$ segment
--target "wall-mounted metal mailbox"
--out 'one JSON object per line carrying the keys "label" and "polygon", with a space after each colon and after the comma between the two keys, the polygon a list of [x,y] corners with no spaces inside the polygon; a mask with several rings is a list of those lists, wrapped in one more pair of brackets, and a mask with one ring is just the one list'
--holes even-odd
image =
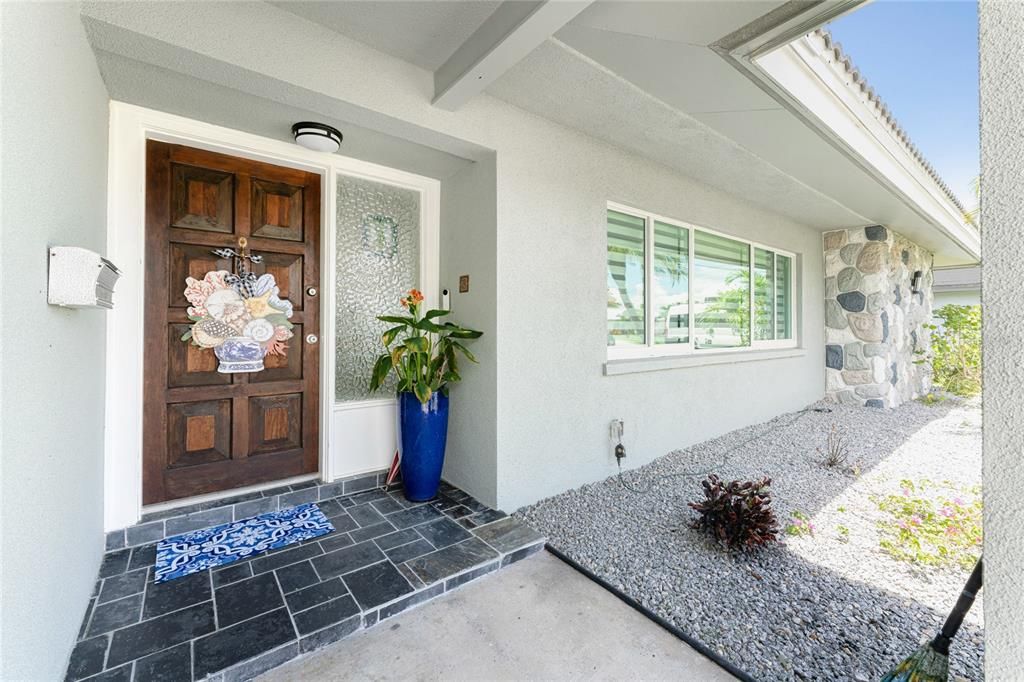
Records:
{"label": "wall-mounted metal mailbox", "polygon": [[109,309],[113,308],[113,294],[114,286],[121,273],[115,265],[98,254],[83,248],[64,246],[50,247],[49,263],[48,304],[68,307],[86,308],[90,307]]}

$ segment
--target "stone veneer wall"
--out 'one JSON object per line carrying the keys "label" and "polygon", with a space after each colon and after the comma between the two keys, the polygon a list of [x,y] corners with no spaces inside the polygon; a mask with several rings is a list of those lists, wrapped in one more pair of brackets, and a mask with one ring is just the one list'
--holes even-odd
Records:
{"label": "stone veneer wall", "polygon": [[[875,407],[894,407],[929,391],[931,383],[930,366],[913,362],[924,357],[914,351],[928,352],[930,345],[930,332],[924,325],[930,324],[932,301],[932,255],[923,248],[882,226],[826,232],[823,236],[825,265],[826,397],[837,402]],[[916,270],[922,271],[918,294],[911,293],[911,280]]]}

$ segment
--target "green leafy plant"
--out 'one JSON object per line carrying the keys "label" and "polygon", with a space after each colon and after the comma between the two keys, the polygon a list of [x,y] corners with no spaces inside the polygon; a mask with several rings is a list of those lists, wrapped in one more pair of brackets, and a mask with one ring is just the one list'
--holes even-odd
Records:
{"label": "green leafy plant", "polygon": [[934,382],[950,393],[966,397],[978,394],[981,390],[981,309],[979,305],[969,306],[948,304],[933,312],[942,322],[937,325],[926,325],[932,332],[932,341],[930,354],[920,350],[914,352],[918,357],[916,364],[931,364]]}
{"label": "green leafy plant", "polygon": [[844,525],[838,525],[836,528],[839,540],[844,543],[849,543],[849,538],[850,532],[849,528]]}
{"label": "green leafy plant", "polygon": [[421,316],[420,311],[423,295],[413,288],[401,301],[402,306],[409,310],[409,316],[378,316],[379,320],[397,325],[384,332],[382,342],[387,352],[378,357],[374,365],[369,388],[374,391],[381,387],[389,374],[394,371],[397,377],[397,392],[413,392],[421,403],[427,403],[436,391],[447,395],[449,384],[460,381],[458,359],[460,355],[476,364],[476,358],[460,341],[481,337],[483,333],[448,322],[438,323],[439,318],[449,314],[447,310],[429,310]]}
{"label": "green leafy plant", "polygon": [[922,404],[930,406],[941,404],[947,399],[946,395],[939,393],[932,392],[925,395],[918,399]]}
{"label": "green leafy plant", "polygon": [[771,506],[770,477],[754,481],[739,481],[723,482],[718,476],[711,474],[702,483],[704,500],[688,504],[700,515],[692,522],[692,527],[710,534],[726,549],[751,549],[776,541],[778,525]]}
{"label": "green leafy plant", "polygon": [[958,566],[968,571],[973,566],[981,552],[982,532],[982,504],[979,488],[960,490],[947,483],[939,485],[923,480],[916,483],[907,479],[901,481],[901,493],[873,498],[879,510],[886,514],[886,518],[878,523],[881,549],[897,560],[924,566]]}
{"label": "green leafy plant", "polygon": [[814,535],[815,527],[806,514],[798,510],[794,510],[791,515],[791,520],[784,530],[787,535],[797,537],[810,536]]}

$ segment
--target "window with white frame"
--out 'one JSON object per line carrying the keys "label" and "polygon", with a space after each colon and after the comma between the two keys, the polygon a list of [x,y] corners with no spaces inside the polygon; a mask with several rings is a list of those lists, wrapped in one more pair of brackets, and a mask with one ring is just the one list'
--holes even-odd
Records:
{"label": "window with white frame", "polygon": [[609,204],[607,216],[607,339],[609,357],[632,357],[795,346],[794,254],[626,207]]}

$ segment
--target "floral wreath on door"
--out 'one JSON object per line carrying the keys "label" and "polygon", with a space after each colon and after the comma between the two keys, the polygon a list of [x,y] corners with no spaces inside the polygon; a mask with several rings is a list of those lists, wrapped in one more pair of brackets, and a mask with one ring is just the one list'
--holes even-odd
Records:
{"label": "floral wreath on door", "polygon": [[280,290],[273,275],[269,273],[258,276],[250,271],[247,262],[260,263],[263,257],[247,253],[244,238],[239,241],[240,253],[232,249],[213,250],[214,255],[234,259],[239,275],[223,270],[208,271],[201,281],[188,276],[184,295],[191,305],[186,312],[193,326],[180,338],[202,348],[212,348],[219,361],[218,373],[241,373],[263,371],[265,355],[287,355],[287,341],[294,336],[289,318],[293,315],[293,303],[279,297]]}

